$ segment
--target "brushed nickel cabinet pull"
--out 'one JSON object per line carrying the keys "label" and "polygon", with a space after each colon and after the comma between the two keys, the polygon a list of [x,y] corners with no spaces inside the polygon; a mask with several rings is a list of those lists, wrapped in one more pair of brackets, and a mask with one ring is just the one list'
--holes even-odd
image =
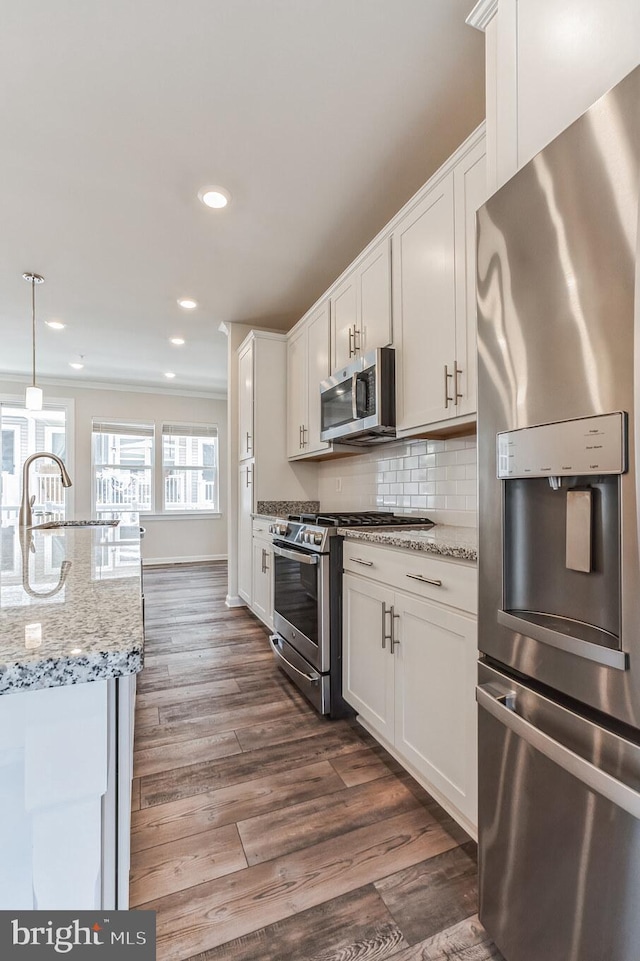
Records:
{"label": "brushed nickel cabinet pull", "polygon": [[457,360],[454,363],[454,385],[455,401],[455,405],[458,406],[460,401],[463,397],[463,393],[459,389],[459,376],[463,373],[462,369],[458,367]]}
{"label": "brushed nickel cabinet pull", "polygon": [[349,359],[355,354],[355,336],[354,331],[350,326],[348,335],[349,339]]}
{"label": "brushed nickel cabinet pull", "polygon": [[391,622],[391,637],[390,652],[393,656],[396,646],[400,646],[400,641],[396,638],[395,629],[395,621],[400,619],[400,615],[395,612],[393,604],[390,608]]}
{"label": "brushed nickel cabinet pull", "polygon": [[386,649],[386,640],[392,641],[392,637],[391,633],[387,634],[386,616],[390,614],[392,609],[387,609],[386,603],[384,601],[381,606],[382,622],[382,644],[381,642],[382,649]]}
{"label": "brushed nickel cabinet pull", "polygon": [[454,399],[453,397],[449,396],[449,379],[452,379],[454,375],[451,373],[449,373],[448,365],[444,365],[444,405],[445,409],[448,409],[449,405]]}
{"label": "brushed nickel cabinet pull", "polygon": [[443,586],[442,585],[442,581],[439,579],[434,579],[425,577],[421,575],[413,574],[406,574],[406,577],[424,583],[439,587]]}
{"label": "brushed nickel cabinet pull", "polygon": [[352,557],[351,560],[352,562],[368,567],[372,567],[374,566],[373,562],[364,560],[360,558]]}

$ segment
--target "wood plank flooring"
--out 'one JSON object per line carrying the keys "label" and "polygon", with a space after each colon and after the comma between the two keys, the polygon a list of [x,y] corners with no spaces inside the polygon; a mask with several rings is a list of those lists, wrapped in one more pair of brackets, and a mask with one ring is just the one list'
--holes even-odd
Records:
{"label": "wood plank flooring", "polygon": [[146,624],[146,663],[138,684],[132,815],[131,906],[157,911],[158,961],[482,961],[501,958],[477,919],[477,871],[475,845],[460,828],[354,720],[332,721],[319,717],[273,662],[265,628],[245,609],[225,609],[226,565],[203,564],[145,570]]}

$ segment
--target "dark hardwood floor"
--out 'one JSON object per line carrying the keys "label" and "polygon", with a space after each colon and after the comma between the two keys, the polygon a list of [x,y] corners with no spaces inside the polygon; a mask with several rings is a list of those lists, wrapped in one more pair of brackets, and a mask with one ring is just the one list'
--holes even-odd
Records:
{"label": "dark hardwood floor", "polygon": [[157,910],[158,961],[420,961],[485,961],[500,956],[477,920],[476,845],[417,783],[354,721],[330,721],[319,717],[273,662],[264,627],[244,609],[225,609],[226,569],[224,563],[160,568],[145,571],[147,653],[138,688],[133,801],[131,905]]}

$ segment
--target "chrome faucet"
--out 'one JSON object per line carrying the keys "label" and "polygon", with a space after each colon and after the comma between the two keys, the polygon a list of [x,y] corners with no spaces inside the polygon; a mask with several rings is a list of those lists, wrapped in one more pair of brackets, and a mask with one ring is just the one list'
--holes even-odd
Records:
{"label": "chrome faucet", "polygon": [[25,461],[23,467],[23,475],[21,504],[19,516],[19,523],[20,527],[27,528],[32,526],[32,508],[36,497],[30,498],[29,493],[29,469],[31,464],[36,460],[40,458],[48,458],[54,460],[57,464],[60,470],[62,486],[65,488],[72,486],[72,482],[62,460],[55,454],[48,452],[38,452],[29,456]]}

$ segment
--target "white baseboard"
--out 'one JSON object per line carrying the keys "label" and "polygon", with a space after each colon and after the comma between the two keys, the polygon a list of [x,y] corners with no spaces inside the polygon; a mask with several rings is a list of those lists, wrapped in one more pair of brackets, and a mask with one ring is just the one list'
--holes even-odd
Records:
{"label": "white baseboard", "polygon": [[146,567],[175,564],[182,564],[202,562],[227,561],[227,554],[221,554],[219,555],[203,555],[185,556],[162,558],[143,558],[143,565]]}
{"label": "white baseboard", "polygon": [[229,608],[234,608],[243,607],[247,606],[245,601],[238,595],[234,596],[228,595],[225,600],[225,605]]}

